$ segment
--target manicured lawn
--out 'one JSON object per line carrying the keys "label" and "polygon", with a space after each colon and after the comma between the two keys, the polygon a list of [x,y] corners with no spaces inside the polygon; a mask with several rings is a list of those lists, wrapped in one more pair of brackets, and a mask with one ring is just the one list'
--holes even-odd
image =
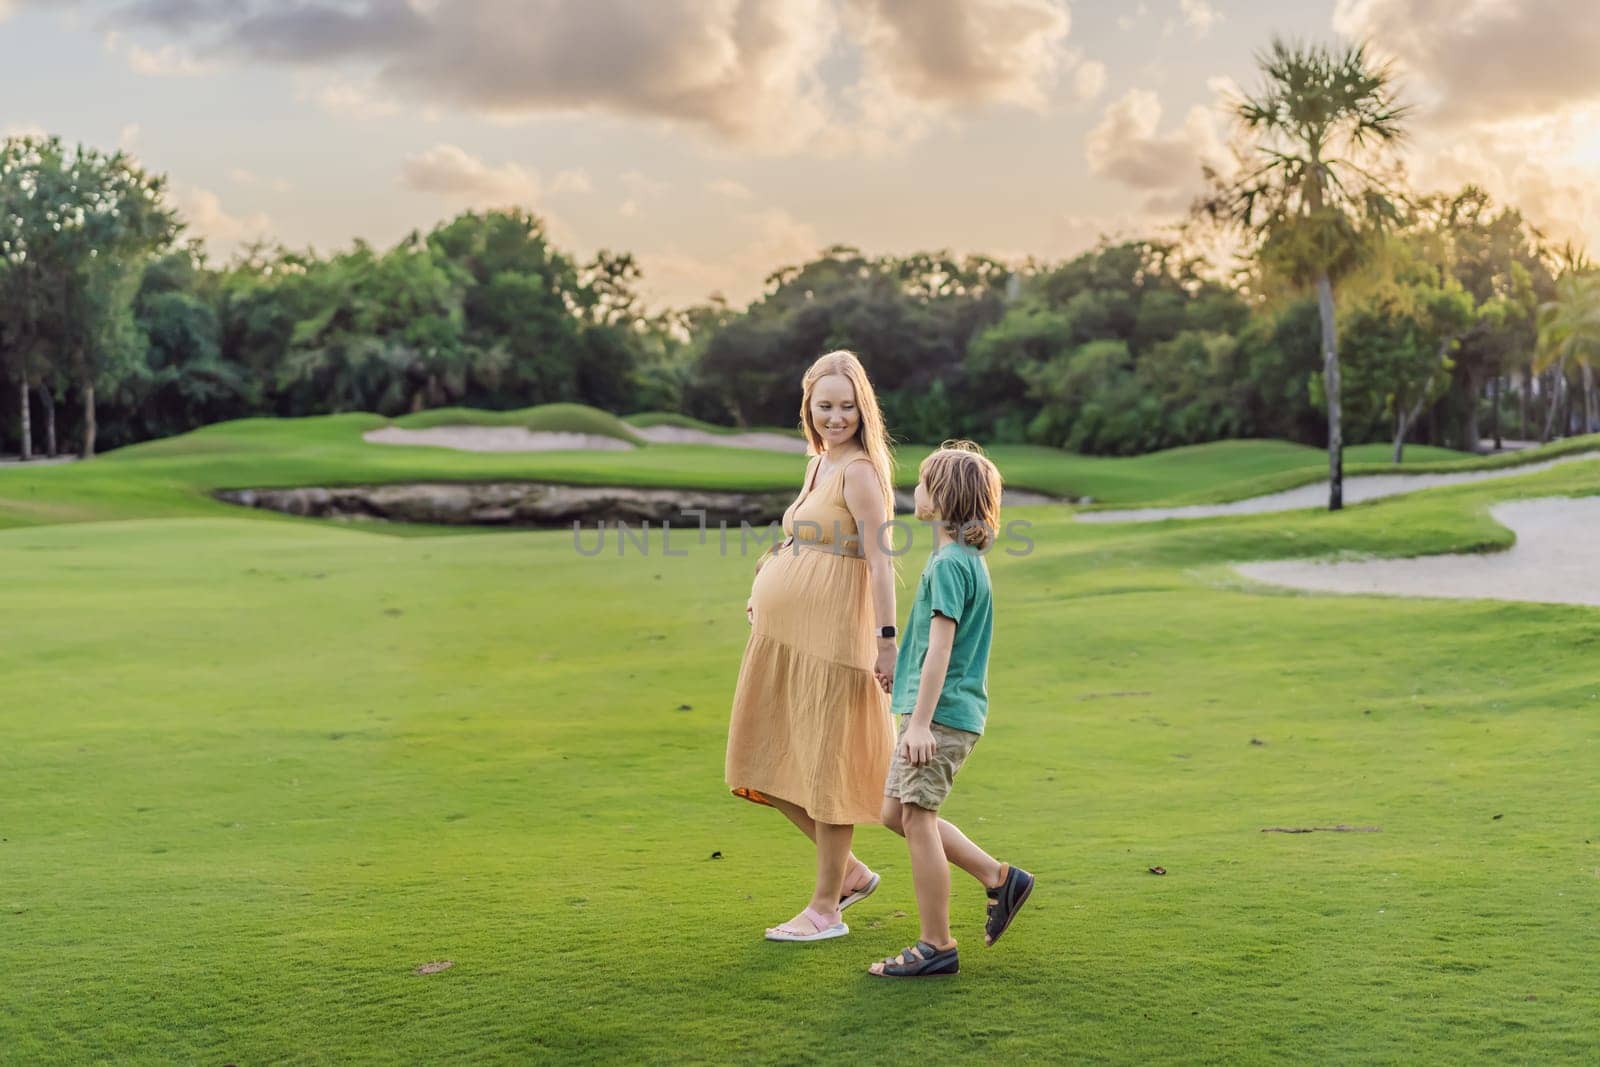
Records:
{"label": "manicured lawn", "polygon": [[[1509,537],[1484,511],[1509,496],[1600,493],[1600,461],[1345,510],[1121,527],[1075,525],[1061,508],[1024,509],[1035,551],[990,556],[997,606],[989,727],[946,812],[982,842],[1040,875],[1034,900],[999,947],[981,948],[982,893],[957,876],[955,914],[964,974],[933,988],[869,980],[863,966],[916,937],[904,843],[876,826],[858,831],[858,849],[885,877],[880,892],[848,913],[852,936],[812,947],[767,944],[760,929],[797,911],[810,886],[809,846],[775,814],[727,797],[721,777],[727,710],[742,647],[751,561],[674,537],[689,556],[577,555],[567,531],[402,538],[214,506],[195,487],[389,477],[530,475],[727,485],[793,484],[796,457],[655,446],[624,454],[501,457],[361,445],[370,416],[228,425],[68,468],[0,472],[0,515],[13,524],[139,516],[0,531],[3,748],[0,756],[0,1062],[719,1062],[1290,1061],[1352,1062],[1581,1061],[1593,1054],[1600,985],[1599,613],[1571,607],[1296,596],[1246,587],[1225,562],[1348,551],[1401,554],[1503,547]],[[1125,464],[1105,481],[1152,501],[1283,471],[1256,454],[1271,444],[1094,464],[1030,450],[1001,458],[1014,471]],[[1263,827],[1379,826],[1377,833],[1262,834]],[[902,561],[901,620],[922,558]]]}

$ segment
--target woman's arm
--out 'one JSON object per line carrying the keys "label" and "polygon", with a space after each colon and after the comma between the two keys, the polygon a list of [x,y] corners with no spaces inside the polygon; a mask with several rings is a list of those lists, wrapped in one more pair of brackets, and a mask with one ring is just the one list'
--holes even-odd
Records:
{"label": "woman's arm", "polygon": [[856,522],[860,537],[860,547],[867,563],[873,611],[872,627],[878,652],[875,667],[881,685],[888,691],[893,688],[896,640],[877,636],[880,627],[896,625],[896,611],[893,561],[885,550],[891,539],[884,527],[891,517],[886,511],[878,476],[870,464],[854,462],[844,470],[844,495],[846,504]]}

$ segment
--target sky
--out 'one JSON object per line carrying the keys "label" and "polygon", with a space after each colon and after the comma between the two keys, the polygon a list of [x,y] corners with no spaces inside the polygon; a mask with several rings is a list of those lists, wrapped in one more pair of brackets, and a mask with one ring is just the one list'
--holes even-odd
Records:
{"label": "sky", "polygon": [[872,255],[934,250],[1058,261],[1103,237],[1154,234],[1180,217],[1201,186],[1203,164],[1225,165],[1231,135],[1225,100],[1257,85],[1256,57],[1275,35],[1328,43],[1365,40],[1395,66],[1404,99],[1415,106],[1405,163],[1416,188],[1454,189],[1471,180],[1519,207],[1553,237],[1600,250],[1600,22],[1592,0],[1198,0],[353,0],[0,0],[0,135],[49,133],[104,149],[123,147],[169,179],[175,204],[217,259],[258,238],[327,253],[361,239],[383,247],[465,209],[520,205],[543,216],[557,245],[582,259],[602,248],[635,253],[651,303],[684,307],[718,293],[738,305],[758,296],[768,273],[844,243]]}

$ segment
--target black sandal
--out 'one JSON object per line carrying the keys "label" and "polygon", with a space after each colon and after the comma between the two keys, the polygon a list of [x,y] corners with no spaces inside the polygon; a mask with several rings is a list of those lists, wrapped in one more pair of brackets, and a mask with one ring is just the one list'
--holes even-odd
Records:
{"label": "black sandal", "polygon": [[1022,869],[1009,865],[1008,875],[1000,887],[986,889],[988,913],[985,930],[986,945],[993,945],[1008,928],[1032,892],[1035,882],[1034,877]]}
{"label": "black sandal", "polygon": [[905,948],[897,956],[881,961],[884,965],[881,971],[869,971],[873,976],[898,978],[948,976],[960,973],[957,948],[954,944],[949,949],[940,950],[928,942],[918,941],[915,945]]}

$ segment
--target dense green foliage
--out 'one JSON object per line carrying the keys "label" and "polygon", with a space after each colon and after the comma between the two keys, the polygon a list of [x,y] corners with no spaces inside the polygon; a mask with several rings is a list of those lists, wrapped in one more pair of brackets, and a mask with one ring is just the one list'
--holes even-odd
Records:
{"label": "dense green foliage", "polygon": [[[772,275],[764,294],[744,310],[717,301],[678,311],[648,312],[639,295],[640,272],[631,257],[603,251],[584,264],[551,245],[539,218],[519,210],[464,214],[382,251],[360,243],[328,255],[258,247],[221,266],[206,262],[197,244],[171,245],[160,180],[91,154],[123,199],[136,198],[152,221],[128,234],[104,234],[22,261],[16,243],[55,217],[47,211],[17,214],[0,267],[0,442],[36,438],[42,417],[55,451],[56,401],[74,390],[83,401],[62,414],[62,441],[82,435],[94,410],[106,445],[125,445],[239,417],[369,411],[392,417],[458,407],[512,411],[553,403],[580,403],[611,412],[662,412],[713,428],[796,426],[801,372],[823,351],[846,346],[863,355],[895,437],[916,442],[963,435],[989,443],[1035,444],[1099,455],[1129,455],[1226,438],[1276,438],[1314,445],[1326,441],[1317,302],[1263,254],[1252,270],[1226,282],[1177,244],[1138,240],[1100,246],[1061,264],[1012,264],[940,253],[872,257],[842,245]],[[1556,301],[1557,260],[1518,213],[1471,189],[1407,205],[1384,235],[1383,249],[1342,276],[1348,435],[1354,444],[1401,438],[1471,450],[1485,409],[1493,435],[1550,437],[1583,430],[1595,391],[1581,360],[1537,361],[1536,309]],[[12,139],[0,193],[26,207],[32,173],[66,165],[34,140]],[[56,276],[73,278],[81,315],[47,297]]]}

